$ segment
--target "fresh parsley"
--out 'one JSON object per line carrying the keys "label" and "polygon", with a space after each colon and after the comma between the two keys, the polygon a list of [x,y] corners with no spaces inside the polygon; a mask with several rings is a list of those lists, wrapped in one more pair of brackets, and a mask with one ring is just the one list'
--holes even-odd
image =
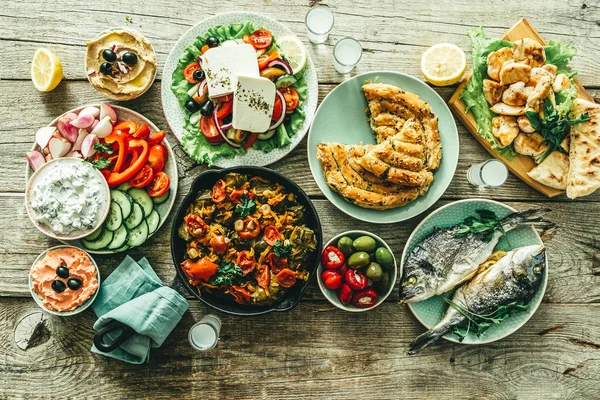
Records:
{"label": "fresh parsley", "polygon": [[256,210],[256,203],[249,197],[245,194],[243,194],[240,199],[240,203],[236,206],[235,210],[240,216],[242,218],[254,213]]}
{"label": "fresh parsley", "polygon": [[241,268],[236,264],[230,261],[220,260],[217,272],[211,279],[211,283],[217,286],[220,285],[231,285],[236,284],[241,276],[243,276],[243,272]]}
{"label": "fresh parsley", "polygon": [[110,163],[110,162],[108,159],[102,157],[95,159],[90,161],[90,162],[95,168],[99,169],[103,169],[107,168]]}
{"label": "fresh parsley", "polygon": [[113,154],[114,150],[107,144],[103,144],[99,142],[95,142],[93,146],[96,151],[100,153],[105,153],[110,155]]}
{"label": "fresh parsley", "polygon": [[286,245],[285,246],[284,241],[280,240],[277,240],[274,245],[273,247],[273,251],[276,256],[281,259],[287,257],[291,251],[292,247],[292,244],[290,243]]}
{"label": "fresh parsley", "polygon": [[461,237],[471,233],[481,233],[486,232],[485,241],[488,242],[493,238],[495,231],[501,231],[504,235],[505,232],[502,226],[502,221],[496,216],[494,212],[487,210],[475,210],[479,217],[472,216],[468,217],[459,225],[459,229],[454,234],[454,236]]}

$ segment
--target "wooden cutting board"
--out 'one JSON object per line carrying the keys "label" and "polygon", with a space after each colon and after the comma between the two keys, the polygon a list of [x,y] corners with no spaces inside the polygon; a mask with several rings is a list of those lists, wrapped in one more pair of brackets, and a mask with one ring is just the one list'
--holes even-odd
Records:
{"label": "wooden cutting board", "polygon": [[[510,161],[493,150],[489,142],[478,135],[477,130],[477,123],[472,113],[465,114],[466,106],[459,96],[463,88],[468,82],[472,73],[471,69],[467,76],[459,86],[449,101],[449,105],[455,114],[484,148],[494,157],[504,162],[510,171],[526,183],[541,193],[551,198],[561,195],[565,192],[544,185],[530,178],[527,173],[536,165],[532,157],[519,155]],[[543,45],[547,44],[539,34],[526,19],[522,19],[505,33],[501,39],[513,42],[522,38],[529,38],[534,39]],[[578,90],[578,97],[594,102],[593,98],[585,90],[578,79],[573,78]]]}

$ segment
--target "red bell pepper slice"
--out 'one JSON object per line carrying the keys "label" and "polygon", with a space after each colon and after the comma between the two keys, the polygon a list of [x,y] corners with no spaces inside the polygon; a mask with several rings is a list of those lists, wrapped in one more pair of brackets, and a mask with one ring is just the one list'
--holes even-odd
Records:
{"label": "red bell pepper slice", "polygon": [[352,298],[352,305],[358,308],[366,308],[373,307],[377,302],[378,296],[374,289],[368,288],[354,294]]}
{"label": "red bell pepper slice", "polygon": [[339,267],[345,262],[345,257],[341,251],[337,248],[333,246],[327,246],[324,250],[322,254],[322,263],[325,268],[329,268],[334,269]]}
{"label": "red bell pepper slice", "polygon": [[129,141],[129,147],[134,148],[141,147],[141,152],[137,159],[133,159],[130,165],[126,169],[121,172],[117,172],[113,171],[107,180],[109,186],[113,187],[127,181],[133,177],[145,164],[148,159],[149,148],[148,144],[145,140],[137,139],[133,139]]}
{"label": "red bell pepper slice", "polygon": [[249,138],[246,141],[242,147],[246,150],[250,148],[253,145],[257,138],[258,134],[254,133],[251,133]]}
{"label": "red bell pepper slice", "polygon": [[150,130],[148,126],[144,123],[142,123],[138,128],[137,130],[132,133],[133,137],[137,139],[142,139],[147,140],[149,136],[150,132]]}
{"label": "red bell pepper slice", "polygon": [[110,144],[117,143],[117,148],[118,156],[115,165],[112,170],[114,172],[120,172],[126,160],[128,149],[128,140],[127,133],[121,130],[112,129],[114,130],[109,136],[105,138],[105,142]]}
{"label": "red bell pepper slice", "polygon": [[118,131],[122,131],[126,133],[131,135],[136,131],[138,130],[138,124],[132,121],[122,121],[118,123],[113,127],[113,132]]}

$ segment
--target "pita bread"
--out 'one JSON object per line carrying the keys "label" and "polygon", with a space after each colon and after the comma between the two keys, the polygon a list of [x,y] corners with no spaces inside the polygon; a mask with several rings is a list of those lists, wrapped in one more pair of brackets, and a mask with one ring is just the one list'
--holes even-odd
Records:
{"label": "pita bread", "polygon": [[600,187],[600,105],[581,99],[576,99],[573,104],[571,112],[573,117],[577,117],[587,112],[591,120],[571,126],[570,139],[570,171],[568,176],[567,195],[571,199],[591,194]]}
{"label": "pita bread", "polygon": [[567,179],[569,171],[569,156],[559,151],[554,151],[541,163],[528,172],[528,175],[533,179],[542,184],[556,189],[563,190],[567,189]]}

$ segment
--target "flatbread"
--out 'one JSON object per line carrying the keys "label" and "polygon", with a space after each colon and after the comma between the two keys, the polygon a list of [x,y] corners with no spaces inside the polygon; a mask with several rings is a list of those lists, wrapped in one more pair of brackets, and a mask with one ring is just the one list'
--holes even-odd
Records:
{"label": "flatbread", "polygon": [[573,118],[577,117],[587,112],[591,120],[571,126],[570,139],[570,153],[569,151],[570,169],[567,184],[567,196],[572,199],[578,197],[589,195],[600,187],[600,105],[581,99],[575,99],[572,108],[571,113]]}
{"label": "flatbread", "polygon": [[533,179],[542,184],[556,189],[563,190],[567,189],[567,181],[569,170],[569,156],[566,154],[559,151],[554,151],[541,163],[528,172],[528,175]]}

